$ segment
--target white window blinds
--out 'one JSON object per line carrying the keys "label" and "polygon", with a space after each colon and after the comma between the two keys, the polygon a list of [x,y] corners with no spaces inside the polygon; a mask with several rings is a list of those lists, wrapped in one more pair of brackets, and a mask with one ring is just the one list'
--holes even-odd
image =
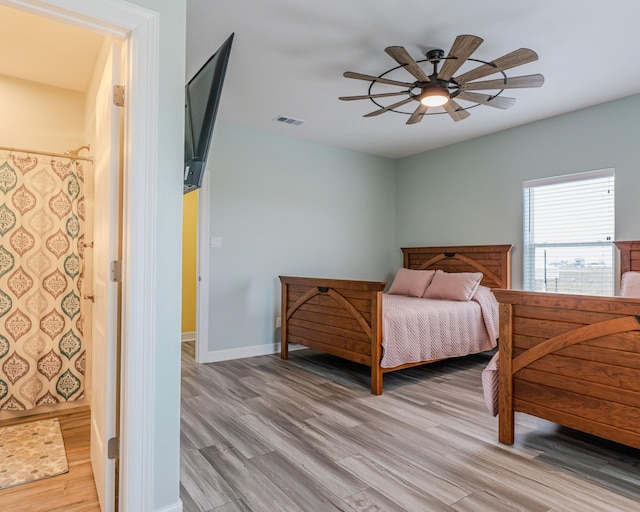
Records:
{"label": "white window blinds", "polygon": [[614,250],[613,246],[615,221],[614,169],[604,169],[549,178],[526,181],[524,187],[524,290],[597,295],[614,295]]}

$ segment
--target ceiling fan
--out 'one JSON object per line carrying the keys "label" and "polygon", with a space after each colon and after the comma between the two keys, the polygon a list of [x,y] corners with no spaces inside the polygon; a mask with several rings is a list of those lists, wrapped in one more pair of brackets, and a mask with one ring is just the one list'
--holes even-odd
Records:
{"label": "ceiling fan", "polygon": [[[470,57],[483,41],[480,37],[469,35],[458,35],[447,55],[440,49],[434,49],[426,52],[426,59],[415,61],[402,46],[389,46],[384,51],[395,60],[399,65],[386,71],[377,77],[349,71],[342,75],[347,78],[370,81],[368,94],[357,96],[343,96],[338,99],[347,101],[369,99],[380,108],[363,116],[372,117],[387,112],[393,112],[410,115],[406,125],[420,122],[425,115],[446,113],[456,122],[469,117],[468,109],[483,105],[507,110],[515,103],[516,99],[500,95],[506,89],[541,87],[545,78],[540,74],[512,77],[506,75],[505,70],[538,60],[537,54],[529,49],[521,48],[489,62]],[[402,67],[416,79],[412,82],[395,80],[385,76],[389,74]],[[403,88],[402,91],[374,93],[373,87],[376,83]],[[453,77],[467,61],[480,63],[479,66]],[[384,98],[390,98],[396,96],[406,96],[402,100],[385,106],[378,101]],[[414,101],[418,104],[413,112],[406,112],[397,109]],[[429,74],[422,68],[421,63],[429,63],[433,65],[433,72]],[[477,80],[495,74],[501,74],[499,78],[479,81]],[[456,100],[474,103],[466,107],[461,106]],[[487,94],[479,93],[473,91],[498,91]],[[443,107],[434,112],[427,112],[435,107]]]}

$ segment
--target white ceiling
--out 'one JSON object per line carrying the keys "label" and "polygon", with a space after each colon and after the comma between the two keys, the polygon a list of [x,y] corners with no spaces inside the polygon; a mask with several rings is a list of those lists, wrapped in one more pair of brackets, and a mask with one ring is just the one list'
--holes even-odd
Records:
{"label": "white ceiling", "polygon": [[[639,0],[486,0],[482,1],[462,0],[325,0],[314,2],[295,0],[187,0],[187,80],[233,31],[235,36],[218,119],[272,132],[392,158],[406,156],[640,92],[639,26],[640,8]],[[348,70],[376,76],[397,65],[383,50],[390,45],[404,46],[416,60],[422,59],[426,49],[441,48],[447,51],[458,34],[474,34],[485,40],[472,57],[489,61],[524,46],[537,52],[540,60],[506,71],[509,76],[542,73],[547,81],[542,88],[509,90],[502,94],[518,99],[514,107],[505,111],[483,106],[472,108],[468,119],[455,123],[446,114],[427,116],[420,124],[406,125],[407,116],[391,112],[367,119],[361,116],[378,108],[368,100],[344,102],[337,97],[366,94],[370,82],[343,78],[342,73]],[[0,73],[78,91],[85,91],[103,37],[77,28],[0,6]],[[307,121],[299,127],[272,122],[278,114]],[[377,86],[379,91],[396,90],[393,86]],[[409,73],[402,80],[414,81]]]}
{"label": "white ceiling", "polygon": [[[296,0],[187,0],[187,80],[233,31],[235,36],[218,119],[246,126],[392,158],[406,156],[640,92],[640,34],[640,0],[480,0],[325,0],[312,2]],[[471,117],[456,123],[447,115],[432,115],[415,125],[405,125],[408,116],[390,112],[369,119],[361,116],[378,108],[368,100],[344,102],[338,96],[367,94],[369,82],[343,78],[342,73],[348,70],[376,76],[397,65],[383,50],[390,45],[404,46],[417,61],[423,58],[425,51],[434,48],[448,50],[458,34],[474,34],[485,40],[472,57],[490,61],[523,46],[538,53],[540,60],[506,71],[509,76],[543,73],[546,80],[542,88],[508,90],[502,94],[518,99],[512,108],[505,111],[484,106],[470,109]],[[307,121],[299,127],[272,122],[278,114]],[[378,92],[397,91],[395,87],[378,85]],[[402,81],[414,81],[407,72]]]}

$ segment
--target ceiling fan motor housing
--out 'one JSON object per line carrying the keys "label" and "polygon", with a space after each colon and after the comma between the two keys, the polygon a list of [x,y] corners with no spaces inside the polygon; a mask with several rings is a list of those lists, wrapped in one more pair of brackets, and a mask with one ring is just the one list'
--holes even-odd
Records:
{"label": "ceiling fan motor housing", "polygon": [[426,56],[427,60],[432,61],[439,61],[443,59],[445,55],[444,51],[441,49],[432,49],[426,53]]}

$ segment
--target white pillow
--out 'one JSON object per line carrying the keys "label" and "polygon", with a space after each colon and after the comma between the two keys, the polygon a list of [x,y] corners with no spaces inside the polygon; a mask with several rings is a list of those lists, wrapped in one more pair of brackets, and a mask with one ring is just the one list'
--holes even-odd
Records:
{"label": "white pillow", "polygon": [[442,299],[446,300],[465,301],[471,300],[479,286],[483,276],[481,272],[474,273],[470,272],[448,273],[441,270],[437,270],[430,284],[423,295],[424,298]]}
{"label": "white pillow", "polygon": [[434,275],[435,271],[431,270],[414,270],[403,268],[399,268],[395,276],[391,286],[387,293],[391,294],[415,297],[422,297]]}
{"label": "white pillow", "polygon": [[622,274],[621,281],[620,294],[622,297],[633,298],[640,298],[640,272],[629,271]]}

